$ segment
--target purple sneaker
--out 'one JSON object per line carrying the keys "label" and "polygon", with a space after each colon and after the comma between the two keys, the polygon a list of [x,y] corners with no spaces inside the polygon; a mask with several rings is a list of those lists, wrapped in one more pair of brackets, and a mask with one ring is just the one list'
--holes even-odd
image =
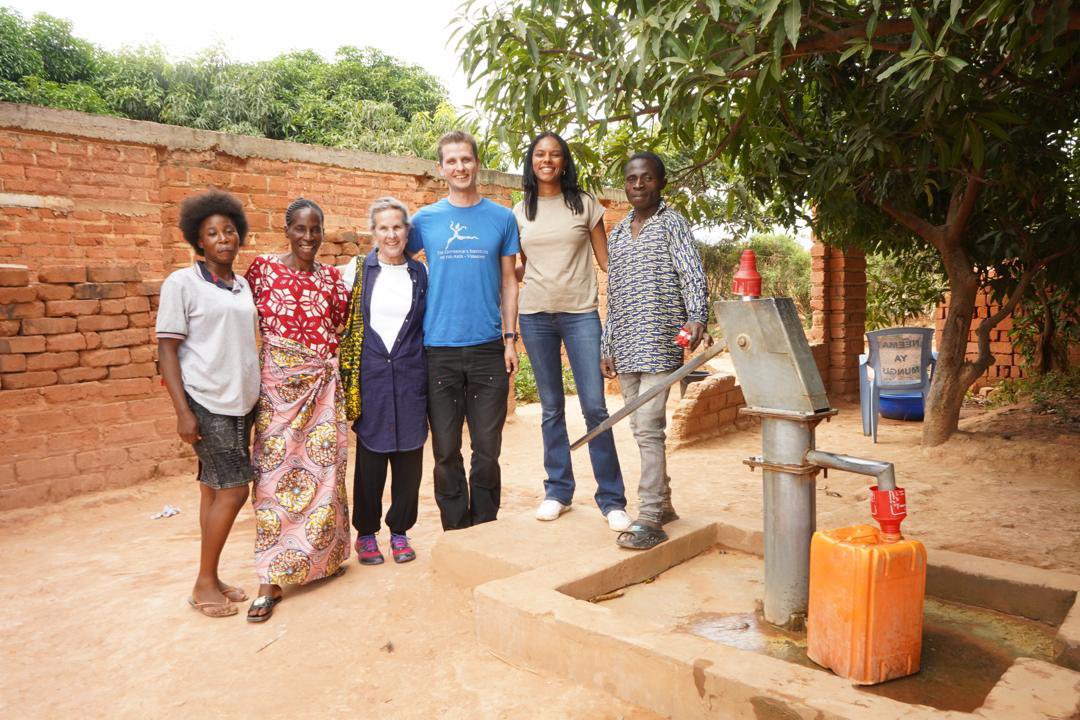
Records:
{"label": "purple sneaker", "polygon": [[355,547],[358,557],[359,563],[363,565],[375,565],[384,563],[384,555],[380,552],[375,535],[361,535],[356,540]]}
{"label": "purple sneaker", "polygon": [[416,555],[410,544],[407,536],[403,534],[397,534],[391,533],[391,539],[390,541],[393,557],[396,563],[403,563],[411,561],[415,559]]}

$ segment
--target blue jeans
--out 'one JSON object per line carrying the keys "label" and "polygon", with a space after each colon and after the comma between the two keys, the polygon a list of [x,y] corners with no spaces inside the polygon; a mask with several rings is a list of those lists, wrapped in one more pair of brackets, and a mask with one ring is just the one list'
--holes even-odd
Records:
{"label": "blue jeans", "polygon": [[[587,428],[591,429],[608,418],[604,393],[604,381],[599,369],[601,328],[598,312],[583,313],[538,313],[522,314],[519,318],[523,341],[534,372],[542,409],[542,432],[544,448],[544,464],[547,475],[545,482],[545,497],[569,505],[576,490],[565,419],[565,398],[563,390],[560,346],[565,345]],[[605,516],[610,510],[623,510],[626,505],[624,485],[612,432],[608,431],[589,442],[589,452],[597,487],[594,499]]]}

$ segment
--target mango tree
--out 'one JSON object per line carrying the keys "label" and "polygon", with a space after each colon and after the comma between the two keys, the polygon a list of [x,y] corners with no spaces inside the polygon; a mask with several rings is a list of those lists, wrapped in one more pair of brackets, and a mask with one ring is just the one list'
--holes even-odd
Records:
{"label": "mango tree", "polygon": [[[686,159],[669,177],[688,191],[671,197],[701,219],[722,220],[742,201],[699,203],[695,198],[721,194],[732,178],[777,220],[792,223],[802,217],[828,243],[874,250],[919,244],[938,251],[949,281],[950,301],[922,438],[927,445],[942,443],[956,430],[965,390],[991,365],[990,332],[1010,312],[1037,275],[1075,295],[1080,269],[1077,257],[1080,197],[1077,180],[1080,100],[1080,8],[1064,0],[921,1],[914,2],[807,0],[531,0],[514,3],[463,4],[458,39],[463,67],[480,88],[477,105],[493,122],[497,135],[513,147],[523,147],[523,137],[543,128],[566,132],[581,146],[603,154],[604,167],[611,173],[628,151],[644,145],[677,148]],[[966,357],[977,289],[991,282],[1002,300],[1001,310],[978,323],[978,352]]]}

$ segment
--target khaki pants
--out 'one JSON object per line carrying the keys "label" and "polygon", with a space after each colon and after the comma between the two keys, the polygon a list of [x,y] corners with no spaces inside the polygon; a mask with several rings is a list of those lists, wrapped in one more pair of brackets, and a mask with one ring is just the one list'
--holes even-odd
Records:
{"label": "khaki pants", "polygon": [[[665,408],[670,390],[669,386],[631,415],[630,424],[640,452],[641,466],[638,491],[639,499],[639,519],[660,523],[665,503],[670,503],[670,479],[666,473],[665,434],[666,424]],[[618,373],[618,380],[625,403],[630,403],[640,394],[661,383],[669,373]]]}

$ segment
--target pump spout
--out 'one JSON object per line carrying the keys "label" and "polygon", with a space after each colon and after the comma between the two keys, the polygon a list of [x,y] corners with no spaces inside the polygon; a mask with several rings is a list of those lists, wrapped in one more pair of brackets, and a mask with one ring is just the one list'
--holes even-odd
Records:
{"label": "pump spout", "polygon": [[890,463],[816,450],[808,450],[805,456],[805,462],[813,465],[875,477],[878,483],[870,488],[870,504],[871,514],[881,527],[882,539],[886,542],[895,542],[901,540],[900,525],[906,516],[906,495],[904,489],[896,486],[894,466]]}
{"label": "pump spout", "polygon": [[888,491],[896,489],[895,473],[893,464],[875,460],[817,450],[809,450],[806,454],[806,462],[821,467],[875,477],[877,481],[878,488],[883,491]]}

